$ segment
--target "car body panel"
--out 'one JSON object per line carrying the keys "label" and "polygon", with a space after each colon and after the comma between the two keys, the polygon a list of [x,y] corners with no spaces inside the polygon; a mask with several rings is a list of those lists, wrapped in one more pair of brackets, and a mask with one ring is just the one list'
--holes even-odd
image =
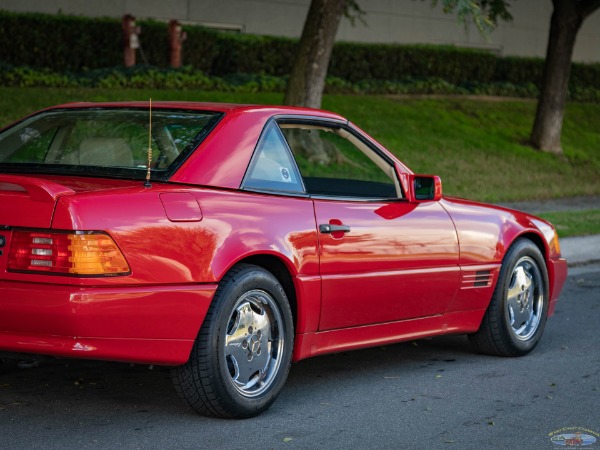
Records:
{"label": "car body panel", "polygon": [[552,316],[555,310],[556,305],[567,278],[568,270],[567,262],[563,257],[558,259],[554,259],[547,261],[550,283],[550,301],[548,315]]}
{"label": "car body panel", "polygon": [[318,224],[345,224],[351,228],[347,233],[320,234],[320,271],[323,281],[323,298],[327,299],[322,306],[320,330],[327,330],[429,316],[443,313],[454,297],[459,279],[458,257],[459,253],[457,237],[451,221],[445,210],[435,202],[413,204],[406,202],[384,203],[315,199],[315,212]]}
{"label": "car body panel", "polygon": [[298,361],[306,358],[335,352],[339,352],[395,343],[405,341],[417,340],[439,335],[474,333],[479,327],[486,309],[478,310],[454,312],[441,315],[377,324],[304,334],[297,337],[294,356],[294,361]]}
{"label": "car body panel", "polygon": [[[463,271],[476,269],[475,265],[490,263],[497,263],[495,273],[499,271],[502,259],[511,244],[519,237],[526,237],[534,241],[545,257],[550,279],[550,316],[553,312],[555,303],[566,280],[567,274],[567,263],[555,246],[556,233],[551,224],[530,214],[462,199],[450,198],[444,198],[441,203],[451,216],[456,227],[461,250],[460,263]],[[463,308],[461,301],[461,296],[458,296],[454,307]]]}
{"label": "car body panel", "polygon": [[109,359],[119,361],[176,365],[186,361],[216,288],[215,284],[196,286],[157,285],[153,286],[83,287],[6,281],[2,280],[0,286],[2,295],[0,322],[0,350],[9,350],[21,353],[27,352],[67,357],[79,357],[89,359]]}

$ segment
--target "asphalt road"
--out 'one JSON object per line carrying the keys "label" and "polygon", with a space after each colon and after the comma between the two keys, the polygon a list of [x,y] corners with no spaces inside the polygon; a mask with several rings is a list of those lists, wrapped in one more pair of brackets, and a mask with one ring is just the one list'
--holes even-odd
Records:
{"label": "asphalt road", "polygon": [[598,439],[588,449],[600,449],[600,340],[598,336],[600,319],[600,265],[573,269],[555,314],[548,322],[543,339],[535,351],[526,357],[510,359],[481,356],[472,352],[465,337],[446,337],[309,359],[295,365],[282,395],[270,410],[258,418],[240,421],[207,419],[196,415],[174,393],[167,369],[109,363],[56,361],[28,369],[20,369],[13,363],[5,364],[0,375],[0,449],[103,448],[288,449],[340,448],[397,449],[549,449],[562,447],[551,442],[552,436],[568,433],[577,428]]}

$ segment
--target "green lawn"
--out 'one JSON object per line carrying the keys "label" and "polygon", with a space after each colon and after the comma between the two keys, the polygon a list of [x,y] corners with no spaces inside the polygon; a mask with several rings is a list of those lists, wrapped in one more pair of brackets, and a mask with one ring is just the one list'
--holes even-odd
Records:
{"label": "green lawn", "polygon": [[[543,199],[600,194],[600,105],[571,103],[566,110],[562,139],[564,156],[560,157],[535,151],[526,144],[535,112],[535,102],[524,100],[504,100],[453,98],[425,98],[337,95],[324,97],[323,107],[346,116],[394,153],[416,172],[437,174],[442,177],[445,194],[492,202]],[[152,100],[177,100],[280,104],[283,98],[282,94],[245,94],[175,90],[134,90],[11,88],[0,88],[0,125],[4,125],[40,108],[60,103],[75,101]]]}
{"label": "green lawn", "polygon": [[600,210],[585,210],[583,211],[559,212],[551,212],[539,214],[541,217],[553,223],[556,227],[560,237],[575,236],[580,236],[596,234],[600,234]]}

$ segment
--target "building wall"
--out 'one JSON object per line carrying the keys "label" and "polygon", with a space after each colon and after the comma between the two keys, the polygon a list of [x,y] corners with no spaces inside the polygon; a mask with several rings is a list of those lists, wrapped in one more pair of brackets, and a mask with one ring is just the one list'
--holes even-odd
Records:
{"label": "building wall", "polygon": [[[486,40],[471,23],[465,27],[458,24],[455,15],[444,14],[440,5],[432,9],[430,0],[357,0],[365,14],[366,25],[357,20],[353,27],[348,19],[343,20],[336,40],[348,41],[390,43],[410,43],[449,44],[464,47],[485,48],[501,55],[544,57],[546,48],[552,5],[551,0],[524,0],[511,2],[510,10],[514,19],[509,23],[502,23]],[[138,18],[151,18],[163,20],[176,19],[186,23],[200,24],[217,28],[234,30],[246,33],[294,37],[300,37],[310,0],[0,0],[0,9],[22,12],[40,12],[52,14],[59,12],[78,15],[119,17],[128,13]],[[600,62],[600,12],[596,11],[587,19],[579,33],[573,60],[584,62]]]}

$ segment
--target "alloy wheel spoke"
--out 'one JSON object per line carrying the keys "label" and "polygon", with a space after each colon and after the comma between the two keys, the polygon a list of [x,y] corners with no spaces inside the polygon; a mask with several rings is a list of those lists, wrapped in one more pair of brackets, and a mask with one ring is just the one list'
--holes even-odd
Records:
{"label": "alloy wheel spoke", "polygon": [[506,304],[510,326],[516,338],[523,341],[530,339],[537,331],[539,327],[543,308],[544,294],[540,289],[543,288],[540,272],[534,260],[528,257],[524,257],[519,262],[513,272],[510,285],[507,293]]}
{"label": "alloy wheel spoke", "polygon": [[234,370],[232,377],[233,382],[244,389],[250,389],[260,381],[270,360],[270,322],[259,298],[254,297],[238,306],[234,323],[230,328],[226,337],[225,352]]}

